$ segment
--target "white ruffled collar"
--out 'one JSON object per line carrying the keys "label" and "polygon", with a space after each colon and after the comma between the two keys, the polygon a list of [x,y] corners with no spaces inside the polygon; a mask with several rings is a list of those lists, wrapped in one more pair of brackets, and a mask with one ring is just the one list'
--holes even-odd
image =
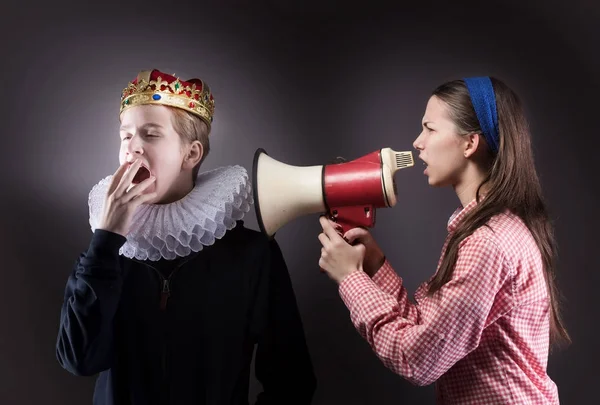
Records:
{"label": "white ruffled collar", "polygon": [[[233,229],[237,221],[243,218],[253,203],[252,188],[245,168],[236,165],[223,167],[200,173],[192,191],[182,199],[170,204],[143,204],[135,211],[130,231],[126,236],[127,240],[118,253],[129,258],[144,260],[158,261],[161,257],[170,260],[197,252],[210,245],[225,235],[226,231]],[[108,176],[95,185],[90,192],[88,202],[92,233],[98,227],[102,218],[104,201],[112,176]]]}

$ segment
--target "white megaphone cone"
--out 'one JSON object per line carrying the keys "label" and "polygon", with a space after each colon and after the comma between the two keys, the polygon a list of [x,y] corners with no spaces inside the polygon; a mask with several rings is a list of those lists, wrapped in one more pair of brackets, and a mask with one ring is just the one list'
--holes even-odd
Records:
{"label": "white megaphone cone", "polygon": [[322,166],[315,166],[301,167],[284,164],[270,157],[264,149],[258,149],[255,153],[253,165],[254,202],[258,224],[262,232],[270,237],[274,235],[278,229],[299,216],[326,211],[323,195],[322,178]]}

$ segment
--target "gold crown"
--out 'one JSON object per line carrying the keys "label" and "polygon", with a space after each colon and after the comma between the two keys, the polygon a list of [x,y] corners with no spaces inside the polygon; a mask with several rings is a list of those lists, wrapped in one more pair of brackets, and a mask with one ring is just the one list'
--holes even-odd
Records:
{"label": "gold crown", "polygon": [[121,99],[120,114],[131,107],[148,104],[156,104],[180,108],[198,116],[210,127],[213,120],[214,108],[214,99],[208,85],[199,79],[191,79],[187,81],[183,81],[173,75],[166,74],[157,70],[143,71],[138,74],[137,78],[130,82],[122,92]]}

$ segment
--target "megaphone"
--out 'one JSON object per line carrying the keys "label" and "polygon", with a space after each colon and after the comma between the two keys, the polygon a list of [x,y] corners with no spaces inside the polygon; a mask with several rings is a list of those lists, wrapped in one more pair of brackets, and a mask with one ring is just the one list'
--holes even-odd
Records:
{"label": "megaphone", "polygon": [[398,170],[414,166],[413,152],[398,152],[388,148],[383,148],[352,161],[322,165],[306,166],[293,166],[278,161],[269,156],[264,149],[260,148],[255,151],[252,174],[254,205],[258,224],[262,233],[271,239],[281,227],[300,216],[318,213],[326,214],[341,226],[343,232],[355,227],[374,227],[376,208],[393,207],[397,202],[397,189],[394,176]]}

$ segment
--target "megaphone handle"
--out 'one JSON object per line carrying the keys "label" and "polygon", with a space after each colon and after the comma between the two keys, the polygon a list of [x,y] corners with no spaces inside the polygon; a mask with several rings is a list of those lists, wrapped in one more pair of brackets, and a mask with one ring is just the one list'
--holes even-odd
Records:
{"label": "megaphone handle", "polygon": [[358,227],[365,227],[370,228],[374,226],[375,222],[375,208],[371,205],[365,205],[363,206],[340,207],[330,209],[329,214],[331,219],[341,226],[342,230],[342,234],[344,234],[349,230]]}

